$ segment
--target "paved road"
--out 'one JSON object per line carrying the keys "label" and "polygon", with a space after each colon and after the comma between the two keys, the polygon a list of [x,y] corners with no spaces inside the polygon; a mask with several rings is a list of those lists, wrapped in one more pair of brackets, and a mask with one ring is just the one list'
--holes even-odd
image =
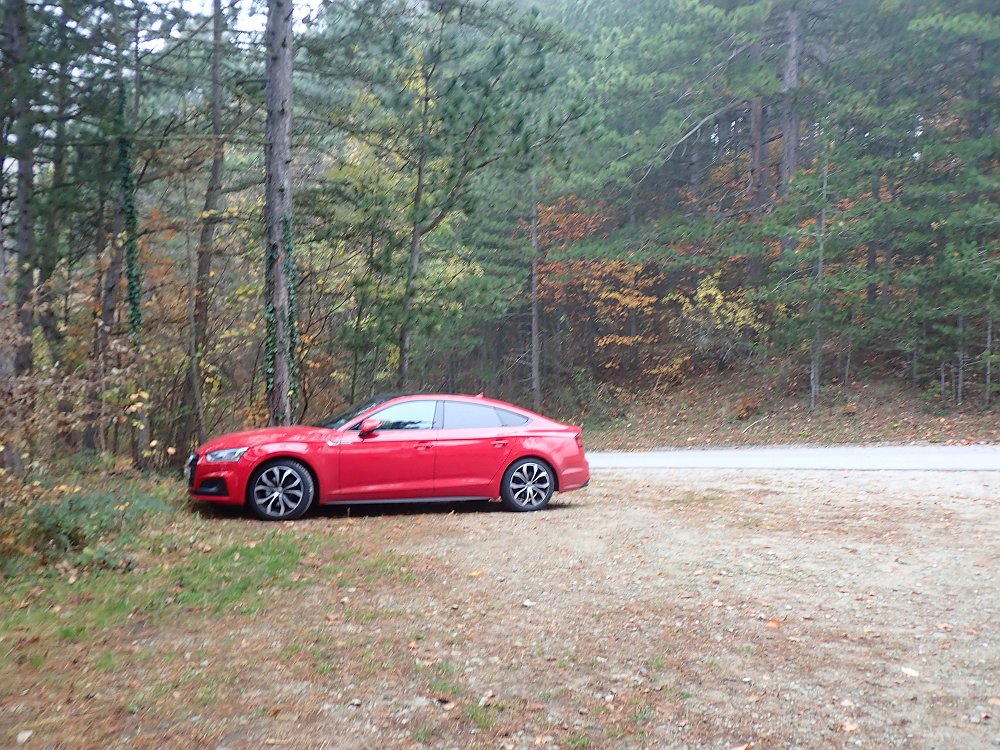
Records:
{"label": "paved road", "polygon": [[768,469],[876,471],[880,470],[911,471],[1000,471],[1000,445],[973,445],[969,446],[888,446],[786,447],[679,450],[644,452],[588,452],[591,469]]}

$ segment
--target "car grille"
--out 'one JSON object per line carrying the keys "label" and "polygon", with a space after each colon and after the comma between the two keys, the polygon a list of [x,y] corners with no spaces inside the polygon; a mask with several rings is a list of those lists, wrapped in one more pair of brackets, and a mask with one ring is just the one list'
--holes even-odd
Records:
{"label": "car grille", "polygon": [[195,453],[191,453],[185,465],[185,471],[189,487],[194,486],[195,474],[195,470],[199,456]]}

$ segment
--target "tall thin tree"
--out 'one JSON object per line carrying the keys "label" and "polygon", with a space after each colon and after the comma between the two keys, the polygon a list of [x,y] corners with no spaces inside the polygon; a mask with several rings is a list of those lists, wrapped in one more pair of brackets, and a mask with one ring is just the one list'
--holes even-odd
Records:
{"label": "tall thin tree", "polygon": [[538,282],[539,249],[537,181],[536,175],[532,174],[531,181],[532,198],[531,219],[531,268],[530,291],[531,313],[531,386],[533,397],[533,406],[536,411],[541,411],[540,345],[539,330],[540,324]]}
{"label": "tall thin tree", "polygon": [[15,348],[13,368],[15,374],[22,375],[31,372],[33,360],[32,335],[34,324],[34,313],[31,294],[32,290],[34,254],[34,217],[33,204],[34,182],[34,130],[32,116],[30,63],[28,59],[29,31],[27,5],[24,0],[13,0],[10,8],[8,22],[10,41],[9,57],[15,71],[14,78],[15,83],[13,115],[17,169],[15,209],[14,213],[17,226],[15,237],[16,263],[14,290],[14,301],[16,308],[18,342]]}
{"label": "tall thin tree", "polygon": [[190,363],[190,385],[194,422],[193,436],[200,443],[206,439],[205,417],[201,385],[201,362],[207,342],[209,300],[215,233],[224,205],[222,184],[225,156],[225,142],[222,123],[222,68],[223,40],[226,24],[221,0],[213,0],[213,39],[211,59],[211,105],[212,159],[205,194],[202,223],[197,250],[196,270],[192,310],[192,321]]}
{"label": "tall thin tree", "polygon": [[292,126],[293,0],[269,0],[266,33],[266,58],[265,221],[266,242],[265,271],[265,315],[267,324],[266,359],[269,417],[271,425],[288,425],[296,416],[298,339],[295,297],[296,264],[294,254],[292,224],[291,142]]}

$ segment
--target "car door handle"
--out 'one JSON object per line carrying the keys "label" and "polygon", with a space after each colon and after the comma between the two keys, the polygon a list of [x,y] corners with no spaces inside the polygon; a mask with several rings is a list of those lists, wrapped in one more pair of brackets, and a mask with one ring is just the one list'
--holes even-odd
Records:
{"label": "car door handle", "polygon": [[421,451],[429,450],[432,447],[433,443],[429,442],[420,442],[415,445],[416,450]]}
{"label": "car door handle", "polygon": [[494,440],[493,442],[493,446],[497,448],[501,448],[506,446],[509,442],[505,440]]}

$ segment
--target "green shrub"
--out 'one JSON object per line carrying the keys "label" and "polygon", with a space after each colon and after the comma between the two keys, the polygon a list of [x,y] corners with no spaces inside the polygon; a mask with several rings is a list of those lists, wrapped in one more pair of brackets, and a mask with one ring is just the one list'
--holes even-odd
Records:
{"label": "green shrub", "polygon": [[104,493],[73,494],[56,502],[39,504],[26,513],[21,534],[23,543],[46,565],[65,561],[78,568],[131,568],[131,560],[121,549],[127,542],[127,535],[140,526],[143,518],[151,513],[165,511],[167,507],[163,502],[151,496],[139,494],[126,500]]}

